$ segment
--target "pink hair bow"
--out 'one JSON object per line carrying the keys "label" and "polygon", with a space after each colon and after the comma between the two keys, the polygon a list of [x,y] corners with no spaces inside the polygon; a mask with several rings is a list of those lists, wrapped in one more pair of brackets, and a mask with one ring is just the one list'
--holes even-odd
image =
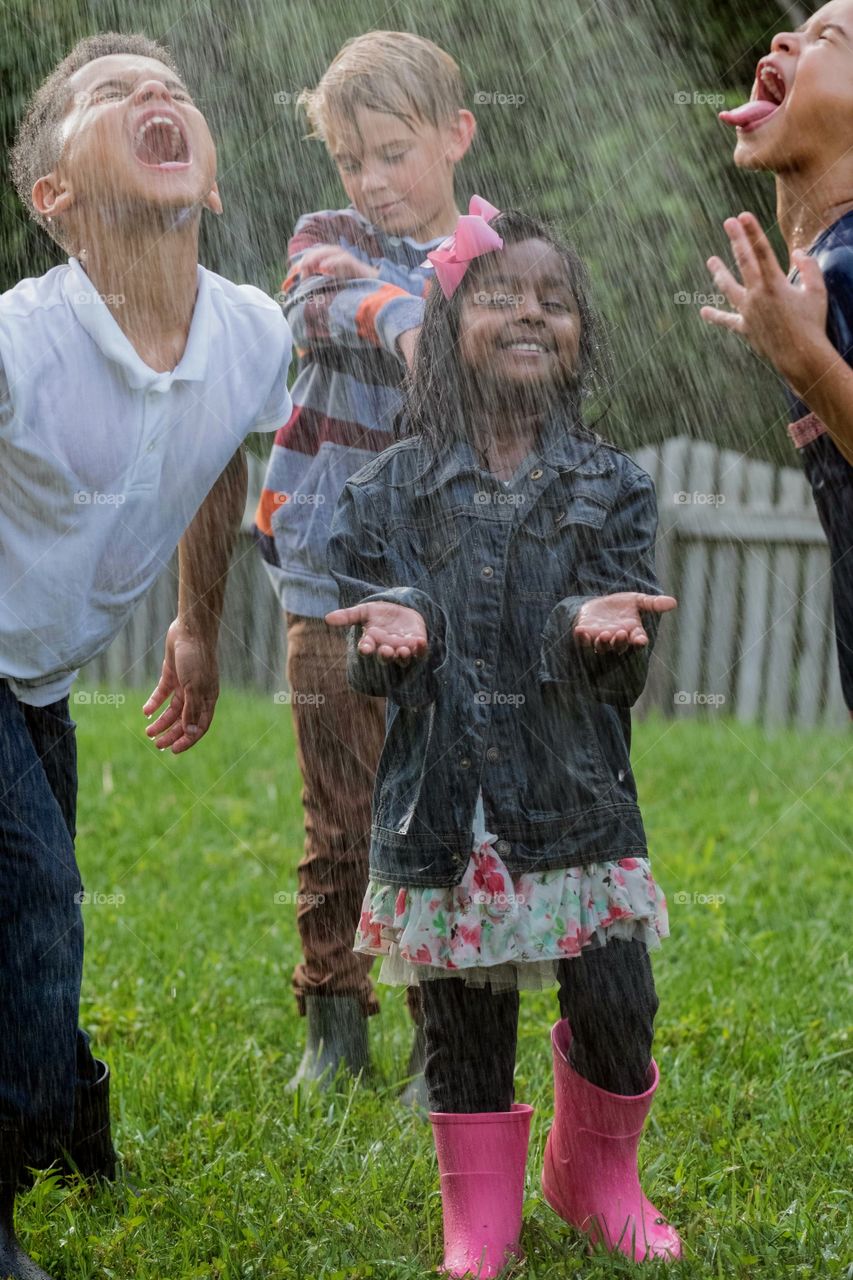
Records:
{"label": "pink hair bow", "polygon": [[446,298],[451,298],[461,282],[471,261],[480,256],[503,247],[503,239],[488,225],[490,220],[502,212],[476,194],[470,198],[468,214],[460,216],[454,233],[437,248],[427,254],[427,259],[422,266],[432,263],[440,286]]}

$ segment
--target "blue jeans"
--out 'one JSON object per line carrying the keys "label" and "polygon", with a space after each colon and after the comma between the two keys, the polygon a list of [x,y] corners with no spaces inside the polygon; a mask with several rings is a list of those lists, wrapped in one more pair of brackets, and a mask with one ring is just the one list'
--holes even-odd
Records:
{"label": "blue jeans", "polygon": [[83,956],[82,886],[74,851],[77,781],[75,725],[70,718],[67,698],[41,708],[19,702],[4,679],[0,679],[0,1014],[3,1025],[0,1037],[0,1130],[18,1131],[26,1164],[47,1166],[70,1141],[76,1081],[94,1078],[95,1069],[86,1034],[77,1029]]}
{"label": "blue jeans", "polygon": [[829,546],[831,562],[831,578],[835,635],[843,696],[847,706],[853,715],[853,469],[835,445],[829,434],[825,432],[799,450],[805,472],[811,486],[815,503]]}

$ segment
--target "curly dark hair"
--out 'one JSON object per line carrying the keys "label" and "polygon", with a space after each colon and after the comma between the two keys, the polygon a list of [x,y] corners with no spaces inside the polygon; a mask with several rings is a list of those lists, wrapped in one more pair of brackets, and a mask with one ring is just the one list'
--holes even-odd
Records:
{"label": "curly dark hair", "polygon": [[53,222],[39,214],[32,203],[32,189],[38,179],[53,170],[60,156],[59,126],[68,104],[68,80],[89,62],[105,56],[126,54],[152,58],[162,63],[176,75],[180,75],[170,49],[145,35],[108,32],[81,39],[43,82],[28,102],[11,151],[11,176],[20,199],[32,217],[60,245],[67,248],[60,221]]}
{"label": "curly dark hair", "polygon": [[[448,301],[435,281],[431,286],[417,343],[414,366],[408,378],[406,404],[395,425],[398,437],[420,436],[427,456],[435,458],[454,440],[470,439],[470,427],[466,422],[466,386],[470,377],[459,356],[460,324],[463,297],[478,283],[478,264],[492,255],[473,261],[462,283]],[[576,428],[583,431],[583,402],[593,396],[603,398],[604,406],[594,421],[599,421],[606,411],[611,381],[611,357],[606,331],[591,302],[588,273],[577,251],[545,222],[516,210],[508,210],[494,217],[489,224],[508,244],[536,238],[551,245],[564,261],[579,312],[581,324],[578,365],[572,376],[567,376],[559,402]]]}

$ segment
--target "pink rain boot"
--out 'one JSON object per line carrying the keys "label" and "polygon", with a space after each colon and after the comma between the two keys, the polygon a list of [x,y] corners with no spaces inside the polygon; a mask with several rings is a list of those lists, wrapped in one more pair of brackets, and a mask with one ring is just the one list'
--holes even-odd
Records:
{"label": "pink rain boot", "polygon": [[649,1068],[649,1087],[639,1095],[615,1095],[593,1085],[572,1069],[567,1058],[572,1035],[567,1020],[560,1020],[552,1028],[555,1091],[554,1122],[547,1140],[542,1178],[543,1193],[550,1207],[567,1222],[588,1234],[591,1244],[603,1243],[609,1252],[617,1248],[636,1262],[654,1259],[676,1260],[682,1256],[679,1235],[643,1193],[638,1177],[637,1152],[641,1134],[660,1076],[654,1059]]}
{"label": "pink rain boot", "polygon": [[514,1103],[510,1111],[475,1113],[430,1112],[440,1174],[444,1233],[444,1272],[453,1277],[496,1277],[509,1260],[521,1256],[518,1244],[521,1226],[524,1179],[532,1106]]}

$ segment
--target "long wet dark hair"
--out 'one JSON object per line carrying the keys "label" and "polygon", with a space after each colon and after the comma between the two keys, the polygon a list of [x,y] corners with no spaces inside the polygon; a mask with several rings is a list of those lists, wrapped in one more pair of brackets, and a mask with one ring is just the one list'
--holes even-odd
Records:
{"label": "long wet dark hair", "polygon": [[[398,437],[420,435],[428,458],[438,458],[453,441],[470,439],[470,426],[465,422],[466,384],[471,378],[460,357],[460,321],[463,297],[477,284],[479,260],[474,261],[451,299],[445,298],[436,280],[431,284],[417,346],[414,364],[406,385],[407,400],[395,426]],[[563,259],[580,316],[581,329],[577,367],[572,376],[568,375],[558,404],[576,430],[585,431],[599,421],[606,411],[611,379],[611,356],[604,326],[591,304],[588,273],[576,250],[545,223],[519,211],[509,209],[496,216],[489,224],[508,244],[536,238],[552,245]],[[584,425],[584,408],[594,398],[604,403],[592,422]]]}

